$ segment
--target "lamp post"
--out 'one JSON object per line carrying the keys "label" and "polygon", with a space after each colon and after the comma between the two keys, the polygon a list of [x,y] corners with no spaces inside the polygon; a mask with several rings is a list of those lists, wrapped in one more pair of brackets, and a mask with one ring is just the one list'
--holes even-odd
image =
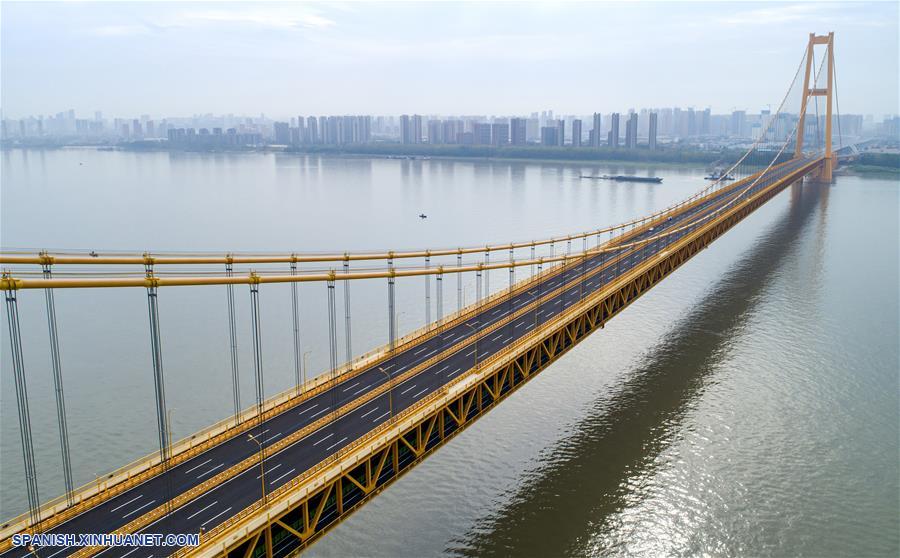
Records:
{"label": "lamp post", "polygon": [[388,391],[389,399],[389,416],[392,421],[393,418],[392,393],[393,387],[392,382],[392,378],[389,372],[388,372],[382,367],[378,365],[378,370],[385,374],[388,380],[389,387]]}
{"label": "lamp post", "polygon": [[308,368],[307,367],[307,359],[308,355],[313,351],[309,350],[303,353],[303,381],[304,389],[306,384],[307,372]]}
{"label": "lamp post", "polygon": [[251,434],[248,434],[248,440],[255,442],[259,446],[260,452],[261,484],[262,482],[262,494],[264,506],[267,506],[267,497],[265,481],[264,462],[265,458],[264,449],[261,441],[256,437]]}

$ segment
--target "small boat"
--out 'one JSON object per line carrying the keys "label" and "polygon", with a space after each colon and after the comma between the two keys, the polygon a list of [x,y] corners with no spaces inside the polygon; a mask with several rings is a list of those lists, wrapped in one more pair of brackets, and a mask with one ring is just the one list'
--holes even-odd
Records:
{"label": "small boat", "polygon": [[625,175],[605,175],[600,178],[611,180],[625,182],[655,183],[661,183],[663,179],[659,177],[644,177]]}
{"label": "small boat", "polygon": [[734,180],[734,177],[717,169],[704,178],[710,180],[722,180],[727,181]]}
{"label": "small boat", "polygon": [[656,177],[644,177],[625,175],[604,175],[600,176],[586,175],[580,175],[580,178],[586,179],[603,180],[610,180],[626,182],[658,183],[662,183],[662,178]]}
{"label": "small boat", "polygon": [[427,217],[427,215],[423,213],[421,213],[420,215],[419,213],[419,218],[422,219],[426,219]]}

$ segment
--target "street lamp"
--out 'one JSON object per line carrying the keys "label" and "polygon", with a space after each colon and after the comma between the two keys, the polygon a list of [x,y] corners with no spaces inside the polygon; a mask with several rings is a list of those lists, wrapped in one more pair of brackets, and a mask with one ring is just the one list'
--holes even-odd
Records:
{"label": "street lamp", "polygon": [[385,374],[388,380],[389,387],[388,391],[389,399],[389,411],[390,419],[393,420],[392,393],[393,387],[392,382],[392,378],[389,372],[387,372],[382,366],[377,366],[378,370]]}
{"label": "street lamp", "polygon": [[264,449],[261,441],[256,437],[248,433],[248,440],[255,442],[259,446],[260,452],[260,465],[261,471],[262,493],[263,501],[265,506],[267,506],[267,497],[264,472],[264,462],[265,458]]}
{"label": "street lamp", "polygon": [[303,384],[305,389],[305,387],[308,367],[307,366],[307,359],[308,355],[312,352],[312,350],[308,350],[303,353]]}

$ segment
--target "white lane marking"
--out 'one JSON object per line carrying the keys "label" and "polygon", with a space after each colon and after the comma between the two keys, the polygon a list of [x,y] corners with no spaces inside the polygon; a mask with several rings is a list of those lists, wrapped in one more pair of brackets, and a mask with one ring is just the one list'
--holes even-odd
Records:
{"label": "white lane marking", "polygon": [[310,416],[310,418],[313,418],[320,415],[321,414],[328,411],[328,408],[326,408]]}
{"label": "white lane marking", "polygon": [[212,459],[210,458],[204,462],[186,471],[185,470],[185,474],[189,473],[200,467],[201,467],[212,461]]}
{"label": "white lane marking", "polygon": [[122,516],[123,519],[138,512],[139,511],[153,504],[157,500],[153,500],[136,509]]}
{"label": "white lane marking", "polygon": [[412,389],[416,387],[416,385],[414,384],[412,385],[401,392],[401,396],[402,395],[406,393]]}
{"label": "white lane marking", "polygon": [[224,466],[224,463],[222,463],[205,472],[196,477],[198,479],[209,474],[210,473]]}
{"label": "white lane marking", "polygon": [[436,349],[432,351],[423,355],[423,358],[426,358],[436,353],[437,351],[437,349]]}
{"label": "white lane marking", "polygon": [[424,393],[428,391],[428,388],[425,388],[413,396],[415,398],[417,398]]}
{"label": "white lane marking", "polygon": [[492,311],[492,315],[496,315],[498,313],[502,311],[503,310],[499,308],[497,309],[493,312]]}
{"label": "white lane marking", "polygon": [[556,305],[560,304],[560,300],[557,300],[552,304]]}
{"label": "white lane marking", "polygon": [[138,496],[127,502],[116,507],[116,508],[111,509],[110,512],[114,512],[123,507],[126,506],[143,497],[143,495],[138,495]]}
{"label": "white lane marking", "polygon": [[281,431],[268,438],[263,441],[264,444],[269,442],[273,440],[282,435]]}
{"label": "white lane marking", "polygon": [[361,416],[360,418],[364,418],[370,414],[374,412],[378,409],[378,405],[375,405],[373,408]]}
{"label": "white lane marking", "polygon": [[492,341],[496,341],[502,338],[502,334],[498,334],[497,336],[492,339]]}
{"label": "white lane marking", "polygon": [[198,511],[187,517],[187,519],[191,519],[197,515],[198,515],[209,508],[219,503],[217,502],[219,501],[214,501],[214,502],[210,504]]}
{"label": "white lane marking", "polygon": [[391,412],[389,411],[377,417],[371,422],[376,423],[381,419],[386,416]]}
{"label": "white lane marking", "polygon": [[509,343],[512,339],[512,337],[508,337],[510,338],[505,339],[504,342],[505,343]]}
{"label": "white lane marking", "polygon": [[[47,556],[47,558],[51,558],[63,552],[64,551],[69,549],[69,547],[64,547],[56,552]],[[138,549],[142,547],[137,547],[124,555],[123,556],[123,557]]]}
{"label": "white lane marking", "polygon": [[347,437],[345,437],[343,438],[337,442],[336,442],[327,448],[326,447],[326,451],[329,451],[338,445],[347,440]]}
{"label": "white lane marking", "polygon": [[434,374],[436,374],[436,375],[442,372],[448,368],[449,368],[449,365],[447,365],[445,366],[439,370],[435,371]]}
{"label": "white lane marking", "polygon": [[425,346],[423,347],[417,351],[414,351],[413,355],[417,355],[424,351],[428,349],[428,348],[429,347]]}
{"label": "white lane marking", "polygon": [[296,471],[296,470],[297,469],[293,468],[289,471],[288,471],[274,480],[270,481],[270,484],[274,484],[278,481]]}
{"label": "white lane marking", "polygon": [[[138,546],[128,552],[124,554],[123,554],[121,558],[123,558],[136,551],[142,548],[143,547]],[[58,551],[58,552],[48,556],[48,558],[51,558],[62,551],[63,550]]]}
{"label": "white lane marking", "polygon": [[302,415],[307,412],[310,411],[315,408],[318,407],[318,404],[315,404],[302,411],[298,413],[298,415]]}
{"label": "white lane marking", "polygon": [[365,385],[367,386],[364,386],[359,389],[351,394],[352,395],[357,395],[362,392],[370,388],[372,386]]}
{"label": "white lane marking", "polygon": [[331,433],[326,436],[313,444],[315,446],[333,436],[333,433]]}
{"label": "white lane marking", "polygon": [[358,381],[353,384],[343,389],[342,391],[346,391],[352,388],[357,386],[360,382]]}
{"label": "white lane marking", "polygon": [[518,328],[524,326],[525,324],[525,322],[522,322],[515,325],[514,328]]}
{"label": "white lane marking", "polygon": [[[202,527],[221,516],[222,515],[228,512],[233,508],[231,506],[223,511],[207,520],[207,521],[201,524],[201,528]],[[147,557],[150,558],[152,557]]]}
{"label": "white lane marking", "polygon": [[[283,463],[279,463],[269,469],[269,471],[270,473],[275,470],[279,468],[282,464]],[[256,478],[258,481],[261,477],[261,475],[257,475]]]}
{"label": "white lane marking", "polygon": [[472,356],[475,352],[476,351],[474,348],[473,350],[466,354],[466,356]]}
{"label": "white lane marking", "polygon": [[460,372],[461,368],[458,368],[454,370],[447,374],[448,377],[459,372]]}
{"label": "white lane marking", "polygon": [[545,311],[546,310],[542,310],[538,312],[537,311],[537,315],[540,315],[544,313]]}

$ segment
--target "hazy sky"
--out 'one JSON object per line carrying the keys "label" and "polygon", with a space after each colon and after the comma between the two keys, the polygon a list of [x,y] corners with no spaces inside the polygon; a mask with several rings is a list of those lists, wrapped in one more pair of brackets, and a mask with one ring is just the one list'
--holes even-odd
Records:
{"label": "hazy sky", "polygon": [[722,3],[473,3],[118,3],[108,2],[20,3],[1,1],[0,10],[0,107],[6,116],[53,113],[73,108],[83,116],[101,109],[106,116],[184,116],[204,112],[272,115],[365,113],[515,114],[550,109],[558,113],[581,114],[654,106],[711,107],[715,113],[739,108],[754,111],[779,101],[795,72],[810,32],[836,31],[836,64],[842,113],[898,113],[898,3]]}

